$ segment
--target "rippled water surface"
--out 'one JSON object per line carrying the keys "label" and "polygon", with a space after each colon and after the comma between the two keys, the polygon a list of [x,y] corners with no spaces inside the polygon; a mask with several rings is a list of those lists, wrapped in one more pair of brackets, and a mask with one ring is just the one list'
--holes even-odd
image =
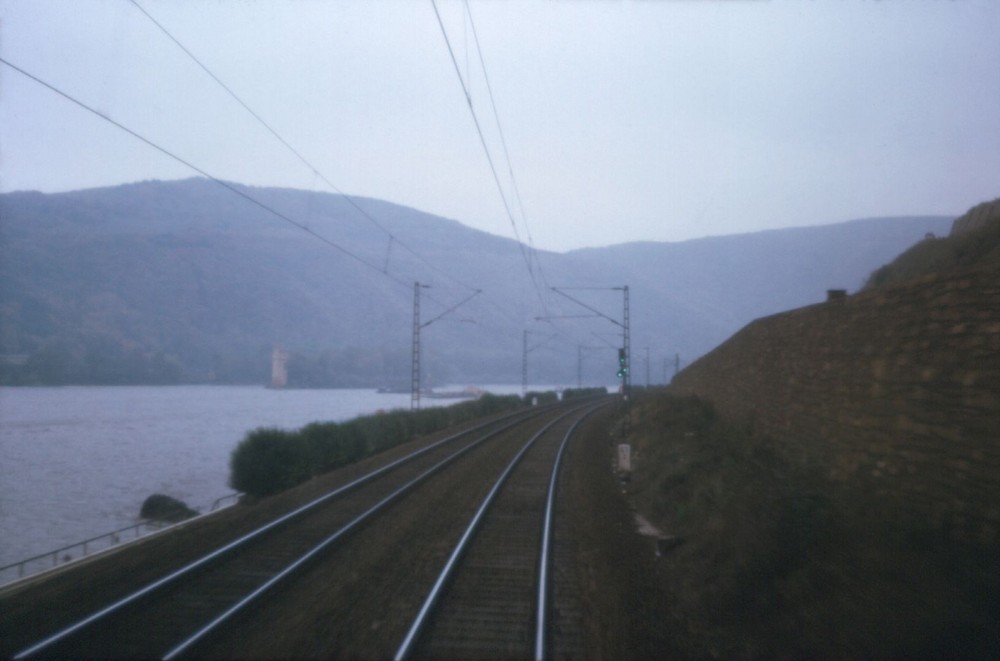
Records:
{"label": "rippled water surface", "polygon": [[[259,387],[180,386],[176,387],[112,387],[0,388],[0,566],[135,523],[144,498],[155,492],[168,494],[206,512],[215,499],[232,491],[227,486],[229,453],[249,430],[265,425],[294,429],[316,420],[345,420],[380,409],[409,408],[409,394],[377,394],[370,390],[269,390]],[[490,388],[496,392],[517,392],[519,388]]]}

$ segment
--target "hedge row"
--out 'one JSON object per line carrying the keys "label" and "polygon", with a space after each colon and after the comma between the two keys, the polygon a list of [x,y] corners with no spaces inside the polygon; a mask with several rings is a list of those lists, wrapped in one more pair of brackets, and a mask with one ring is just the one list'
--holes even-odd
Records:
{"label": "hedge row", "polygon": [[607,395],[608,391],[606,387],[589,387],[585,388],[568,388],[563,391],[562,398],[564,400],[576,398],[593,397]]}
{"label": "hedge row", "polygon": [[233,489],[254,496],[266,496],[290,488],[315,476],[383,451],[423,434],[431,433],[469,420],[517,408],[525,402],[517,395],[501,396],[486,394],[480,398],[446,407],[434,407],[414,412],[401,410],[360,417],[343,423],[329,422],[312,423],[296,431],[273,428],[259,428],[248,433],[231,454],[229,484]]}

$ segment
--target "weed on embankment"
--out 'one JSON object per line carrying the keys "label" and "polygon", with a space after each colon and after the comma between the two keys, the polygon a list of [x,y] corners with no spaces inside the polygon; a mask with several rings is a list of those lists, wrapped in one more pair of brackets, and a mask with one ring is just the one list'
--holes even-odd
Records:
{"label": "weed on embankment", "polygon": [[897,507],[891,508],[850,482],[831,482],[820,458],[787,451],[740,422],[722,419],[707,401],[649,391],[632,404],[630,440],[634,450],[634,471],[626,487],[632,505],[672,540],[662,544],[655,577],[668,602],[679,649],[690,657],[948,657],[997,658],[1000,654],[1000,550],[958,541]]}

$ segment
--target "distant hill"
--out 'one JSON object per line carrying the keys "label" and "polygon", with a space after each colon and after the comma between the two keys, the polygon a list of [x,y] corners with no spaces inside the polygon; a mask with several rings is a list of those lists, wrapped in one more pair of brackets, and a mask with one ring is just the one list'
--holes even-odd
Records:
{"label": "distant hill", "polygon": [[[651,381],[662,381],[665,360],[679,353],[684,364],[712,348],[753,318],[821,300],[827,288],[859,288],[867,274],[931,232],[947,233],[951,217],[885,218],[672,243],[637,243],[559,253],[538,251],[537,294],[517,242],[471,229],[455,221],[378,200],[351,198],[385,229],[377,227],[342,196],[296,190],[234,186],[331,243],[326,243],[206,179],[154,181],[58,194],[19,192],[0,195],[0,384],[266,382],[272,345],[279,344],[291,353],[290,381],[297,386],[409,386],[414,280],[432,286],[421,293],[421,321],[427,323],[480,287],[484,293],[422,330],[424,373],[433,382],[480,383],[521,381],[522,330],[531,329],[530,383],[575,383],[581,355],[585,385],[613,382],[617,326],[602,319],[564,319],[587,311],[545,288],[630,286],[634,383],[643,384],[644,347],[651,347]],[[569,291],[616,320],[623,314],[620,291]]]}
{"label": "distant hill", "polygon": [[953,270],[1000,263],[1000,199],[977,205],[954,221],[950,234],[944,237],[929,235],[922,241],[913,246],[891,262],[873,272],[867,283],[867,287],[875,287],[899,282],[923,275],[948,272]]}

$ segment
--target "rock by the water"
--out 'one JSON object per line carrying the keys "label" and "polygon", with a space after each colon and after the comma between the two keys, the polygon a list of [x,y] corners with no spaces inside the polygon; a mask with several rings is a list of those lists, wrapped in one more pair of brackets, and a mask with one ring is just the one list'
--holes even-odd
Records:
{"label": "rock by the water", "polygon": [[153,494],[147,498],[141,508],[140,517],[148,519],[171,522],[176,522],[195,516],[199,513],[190,508],[182,501],[163,494]]}

